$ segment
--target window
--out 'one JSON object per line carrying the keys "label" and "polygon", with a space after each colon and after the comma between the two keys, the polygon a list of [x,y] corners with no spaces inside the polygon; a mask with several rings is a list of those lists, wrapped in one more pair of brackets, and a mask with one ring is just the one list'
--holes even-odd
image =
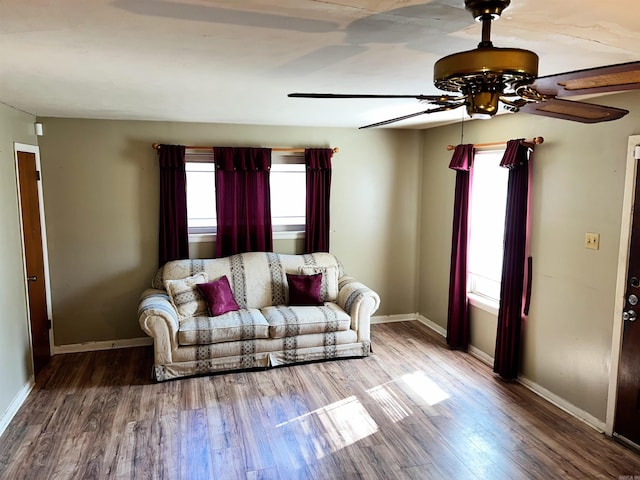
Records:
{"label": "window", "polygon": [[[305,225],[306,199],[306,174],[303,154],[272,152],[272,166],[270,172],[270,181],[272,224],[274,232],[303,232]],[[216,233],[216,217],[215,168],[212,151],[187,150],[185,154],[187,183],[187,202],[188,228],[190,234]]]}
{"label": "window", "polygon": [[304,231],[306,214],[306,172],[303,155],[273,155],[272,160],[272,165],[270,173],[270,188],[273,232],[284,231]]}
{"label": "window", "polygon": [[212,162],[212,154],[210,154],[204,162],[202,158],[196,161],[190,161],[189,156],[186,156],[186,176],[188,229],[189,233],[215,233],[217,224],[216,219],[215,171],[215,166]]}
{"label": "window", "polygon": [[505,150],[477,151],[474,158],[470,203],[468,258],[468,269],[469,273],[468,284],[469,292],[495,302],[499,302],[502,270],[504,231],[507,192],[508,170],[499,166]]}

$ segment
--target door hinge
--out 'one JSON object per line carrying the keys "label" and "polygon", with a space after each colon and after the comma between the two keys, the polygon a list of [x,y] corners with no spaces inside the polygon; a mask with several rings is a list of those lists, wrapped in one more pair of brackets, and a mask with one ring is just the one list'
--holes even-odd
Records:
{"label": "door hinge", "polygon": [[52,321],[53,320],[49,319],[47,321],[47,327],[48,329],[52,329]]}
{"label": "door hinge", "polygon": [[36,180],[39,181],[41,180],[41,176],[40,171],[36,170]]}

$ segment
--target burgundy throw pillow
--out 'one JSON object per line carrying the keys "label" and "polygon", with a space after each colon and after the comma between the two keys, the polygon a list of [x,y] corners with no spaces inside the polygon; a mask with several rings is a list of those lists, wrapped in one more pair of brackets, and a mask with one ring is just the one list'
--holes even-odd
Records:
{"label": "burgundy throw pillow", "polygon": [[324,305],[321,295],[322,273],[310,275],[296,275],[287,273],[287,280],[289,288],[289,305],[295,306]]}
{"label": "burgundy throw pillow", "polygon": [[227,276],[223,276],[215,281],[196,285],[206,302],[208,309],[209,316],[218,316],[231,311],[236,311],[240,309],[233,296]]}

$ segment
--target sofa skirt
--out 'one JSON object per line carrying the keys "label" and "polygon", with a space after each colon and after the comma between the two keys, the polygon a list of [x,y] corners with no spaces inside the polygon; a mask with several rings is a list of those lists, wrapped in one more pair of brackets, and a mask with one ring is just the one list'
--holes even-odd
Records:
{"label": "sofa skirt", "polygon": [[[250,369],[255,368],[267,368],[292,364],[342,358],[365,357],[370,355],[370,342],[355,342],[329,345],[324,344],[304,347],[299,345],[295,348],[287,348],[279,350],[261,351],[245,347],[247,351],[239,355],[234,355],[219,357],[212,356],[189,360],[177,361],[163,365],[153,365],[153,376],[157,382],[183,377],[208,374],[222,371]],[[297,337],[277,340],[284,340],[301,339],[312,335]],[[261,341],[261,340],[241,342],[247,344]]]}

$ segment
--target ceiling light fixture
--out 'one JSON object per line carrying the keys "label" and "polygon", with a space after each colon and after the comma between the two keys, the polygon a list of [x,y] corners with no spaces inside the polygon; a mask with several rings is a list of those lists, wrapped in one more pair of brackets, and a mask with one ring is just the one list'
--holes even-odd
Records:
{"label": "ceiling light fixture", "polygon": [[437,88],[446,91],[462,93],[467,99],[467,112],[471,118],[490,118],[498,112],[499,100],[508,105],[515,103],[508,97],[517,97],[516,90],[521,87],[532,84],[538,76],[538,55],[528,50],[513,48],[495,48],[490,40],[491,22],[499,17],[504,9],[509,6],[511,0],[466,0],[466,9],[470,11],[476,20],[482,22],[482,39],[476,49],[452,54],[437,61],[434,67],[434,83]]}
{"label": "ceiling light fixture", "polygon": [[335,99],[387,99],[413,98],[432,107],[427,109],[367,125],[359,128],[380,127],[424,115],[447,111],[465,106],[468,114],[473,118],[490,118],[497,114],[500,106],[512,112],[520,112],[585,123],[594,123],[616,120],[628,114],[628,110],[585,102],[564,100],[566,96],[636,90],[640,90],[640,61],[573,71],[538,78],[538,55],[528,50],[513,48],[495,48],[490,39],[492,21],[498,19],[511,0],[464,0],[466,9],[471,12],[474,18],[482,23],[482,38],[476,49],[452,54],[437,61],[434,67],[434,83],[438,89],[456,94],[421,95],[384,94],[291,93],[288,97]]}

